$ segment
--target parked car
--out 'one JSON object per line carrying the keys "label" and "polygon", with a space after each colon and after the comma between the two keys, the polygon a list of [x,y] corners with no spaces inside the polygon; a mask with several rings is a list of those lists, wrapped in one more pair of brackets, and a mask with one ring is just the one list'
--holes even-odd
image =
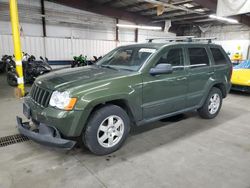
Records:
{"label": "parked car", "polygon": [[230,90],[230,81],[232,70],[232,63],[220,45],[196,42],[170,42],[162,44],[156,43],[135,44],[116,48],[98,61],[96,65],[57,71],[38,78],[33,85],[30,93],[24,100],[23,108],[25,116],[33,121],[36,126],[35,130],[27,123],[23,123],[21,118],[17,116],[18,129],[22,134],[39,143],[50,146],[68,149],[72,148],[76,143],[77,138],[81,138],[86,147],[92,152],[98,155],[110,154],[120,148],[128,136],[131,126],[138,126],[192,110],[197,110],[201,117],[208,119],[215,118],[221,109],[222,101]]}
{"label": "parked car", "polygon": [[233,68],[233,72],[231,80],[232,84],[232,88],[230,89],[235,90],[250,93],[250,60],[248,60],[241,63],[242,64],[237,65]]}

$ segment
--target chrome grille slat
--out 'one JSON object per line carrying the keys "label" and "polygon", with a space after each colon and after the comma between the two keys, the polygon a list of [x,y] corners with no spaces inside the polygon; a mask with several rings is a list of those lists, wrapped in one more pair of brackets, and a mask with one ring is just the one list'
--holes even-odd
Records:
{"label": "chrome grille slat", "polygon": [[44,90],[44,92],[41,99],[41,104],[45,105],[43,104],[45,104],[45,100],[47,96],[47,94],[48,92]]}
{"label": "chrome grille slat", "polygon": [[51,95],[51,91],[49,91],[38,86],[34,84],[33,85],[30,93],[30,97],[38,104],[44,107],[47,107],[49,104],[50,97]]}
{"label": "chrome grille slat", "polygon": [[37,101],[39,104],[43,104],[41,103],[42,99],[42,95],[43,97],[44,90],[40,90]]}
{"label": "chrome grille slat", "polygon": [[39,88],[37,88],[37,91],[34,98],[37,103],[38,99],[37,101],[39,93],[40,92]]}
{"label": "chrome grille slat", "polygon": [[47,106],[49,105],[49,101],[51,96],[51,93],[48,93],[48,96],[46,100],[44,105]]}
{"label": "chrome grille slat", "polygon": [[38,87],[37,86],[34,94],[34,99],[36,102],[37,95],[39,91]]}

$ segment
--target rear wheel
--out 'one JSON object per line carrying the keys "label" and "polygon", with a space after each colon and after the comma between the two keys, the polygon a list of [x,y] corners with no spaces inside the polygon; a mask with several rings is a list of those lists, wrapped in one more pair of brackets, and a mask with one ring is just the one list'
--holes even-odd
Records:
{"label": "rear wheel", "polygon": [[95,111],[91,117],[88,123],[85,131],[83,134],[83,141],[86,147],[92,152],[98,155],[105,155],[113,152],[120,148],[126,139],[129,133],[130,127],[130,122],[129,118],[127,114],[121,107],[114,105],[107,105]]}
{"label": "rear wheel", "polygon": [[207,119],[211,119],[215,117],[216,117],[220,110],[222,103],[222,94],[220,89],[213,87],[215,88],[212,88],[205,102],[201,108],[199,110],[198,108],[199,115],[203,118]]}

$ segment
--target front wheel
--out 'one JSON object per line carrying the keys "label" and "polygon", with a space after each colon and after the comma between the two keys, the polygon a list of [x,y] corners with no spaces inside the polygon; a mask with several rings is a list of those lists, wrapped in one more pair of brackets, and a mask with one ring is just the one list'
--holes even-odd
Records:
{"label": "front wheel", "polygon": [[215,117],[216,117],[219,112],[221,108],[222,102],[222,94],[220,89],[213,87],[210,92],[205,102],[201,108],[199,110],[198,108],[199,115],[203,118],[207,119],[211,119]]}
{"label": "front wheel", "polygon": [[7,81],[10,86],[12,86],[16,87],[18,85],[17,81],[16,74],[13,73],[9,71],[8,73],[7,71]]}
{"label": "front wheel", "polygon": [[121,107],[114,105],[107,105],[97,110],[92,114],[88,123],[85,131],[83,134],[83,141],[85,145],[89,150],[95,154],[100,155],[106,155],[115,151],[119,149],[122,145],[126,139],[129,133],[130,127],[130,122],[129,118],[127,114]]}

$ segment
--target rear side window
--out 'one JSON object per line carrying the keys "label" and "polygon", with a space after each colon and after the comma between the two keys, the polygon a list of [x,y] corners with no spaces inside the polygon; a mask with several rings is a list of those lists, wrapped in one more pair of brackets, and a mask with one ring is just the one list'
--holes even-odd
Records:
{"label": "rear side window", "polygon": [[200,48],[196,47],[198,48],[188,48],[190,63],[190,67],[192,68],[196,68],[204,66],[209,66],[209,59],[205,48]]}
{"label": "rear side window", "polygon": [[226,58],[225,57],[221,51],[220,49],[216,48],[210,48],[211,51],[213,56],[215,65],[217,65],[226,64],[227,62]]}

